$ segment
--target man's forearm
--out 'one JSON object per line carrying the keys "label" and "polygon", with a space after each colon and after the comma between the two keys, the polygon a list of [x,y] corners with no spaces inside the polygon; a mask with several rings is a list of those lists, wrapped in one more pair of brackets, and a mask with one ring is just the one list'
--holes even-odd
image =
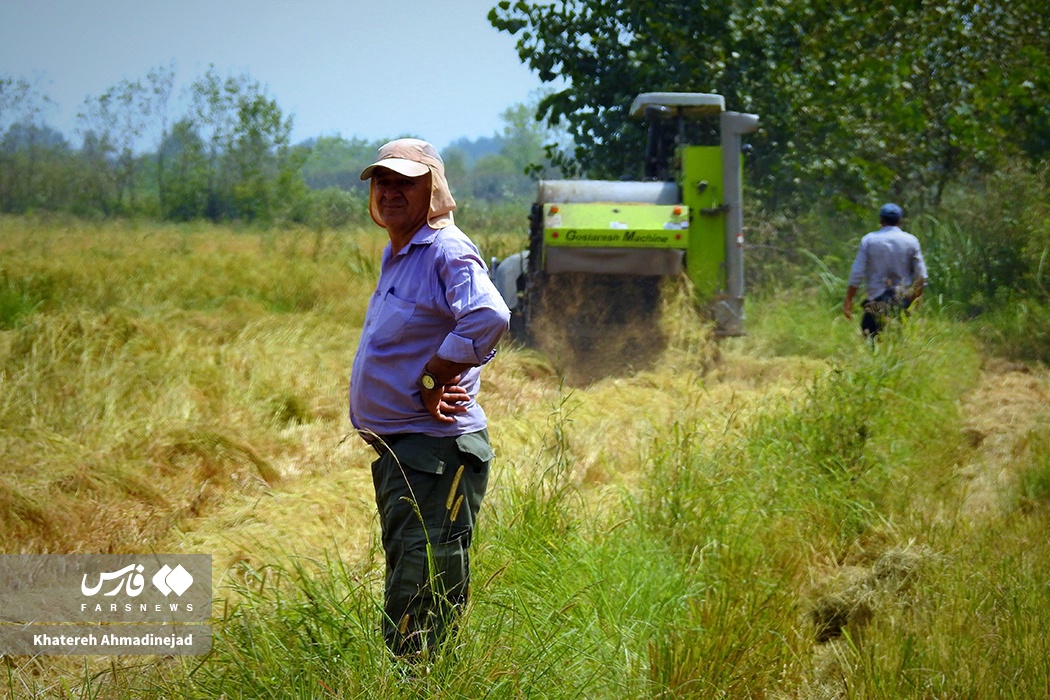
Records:
{"label": "man's forearm", "polygon": [[915,281],[912,287],[912,294],[911,296],[912,300],[915,300],[922,296],[924,290],[925,284],[925,278],[920,278]]}
{"label": "man's forearm", "polygon": [[424,366],[424,371],[431,373],[435,378],[438,384],[442,385],[446,385],[459,376],[465,371],[476,365],[466,363],[454,362],[434,355]]}
{"label": "man's forearm", "polygon": [[858,286],[850,285],[847,289],[846,296],[843,305],[843,313],[847,319],[852,319],[852,310],[854,298],[858,290]]}

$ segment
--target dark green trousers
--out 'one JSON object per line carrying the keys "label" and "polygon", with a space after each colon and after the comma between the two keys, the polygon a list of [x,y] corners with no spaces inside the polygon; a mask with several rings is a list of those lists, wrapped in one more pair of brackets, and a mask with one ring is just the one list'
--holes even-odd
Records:
{"label": "dark green trousers", "polygon": [[388,647],[399,657],[416,655],[436,647],[444,639],[467,600],[470,574],[469,549],[480,505],[486,491],[492,453],[486,430],[442,439],[419,434],[388,436],[377,446],[381,456],[371,465],[386,562],[383,633]]}

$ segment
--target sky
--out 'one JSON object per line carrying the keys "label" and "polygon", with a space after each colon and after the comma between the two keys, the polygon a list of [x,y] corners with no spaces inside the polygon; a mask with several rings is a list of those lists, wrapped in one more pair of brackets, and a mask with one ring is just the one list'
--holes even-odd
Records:
{"label": "sky", "polygon": [[[513,37],[492,27],[485,18],[496,0],[0,0],[0,77],[26,79],[57,104],[45,110],[44,120],[77,144],[75,117],[86,98],[95,98],[124,80],[144,80],[152,68],[174,64],[177,94],[214,64],[219,77],[248,75],[263,86],[285,115],[293,115],[292,142],[323,135],[379,140],[411,134],[443,147],[463,136],[472,140],[502,132],[502,111],[515,104],[536,102],[540,80],[518,60]],[[178,102],[172,112],[183,113]]]}

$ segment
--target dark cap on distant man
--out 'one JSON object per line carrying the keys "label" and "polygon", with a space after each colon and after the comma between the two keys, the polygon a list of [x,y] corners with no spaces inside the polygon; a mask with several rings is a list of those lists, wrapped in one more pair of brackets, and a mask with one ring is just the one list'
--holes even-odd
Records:
{"label": "dark cap on distant man", "polygon": [[880,208],[879,213],[880,220],[883,220],[891,224],[895,224],[900,221],[903,215],[901,207],[894,203],[886,203]]}

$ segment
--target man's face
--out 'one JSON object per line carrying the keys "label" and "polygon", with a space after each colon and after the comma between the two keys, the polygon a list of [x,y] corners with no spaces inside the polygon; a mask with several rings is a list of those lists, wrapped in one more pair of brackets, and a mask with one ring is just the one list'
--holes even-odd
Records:
{"label": "man's face", "polygon": [[380,167],[375,170],[373,177],[376,201],[380,217],[388,230],[395,234],[406,235],[414,234],[427,220],[430,206],[431,188],[431,177],[429,173],[419,177],[408,177],[388,169]]}

